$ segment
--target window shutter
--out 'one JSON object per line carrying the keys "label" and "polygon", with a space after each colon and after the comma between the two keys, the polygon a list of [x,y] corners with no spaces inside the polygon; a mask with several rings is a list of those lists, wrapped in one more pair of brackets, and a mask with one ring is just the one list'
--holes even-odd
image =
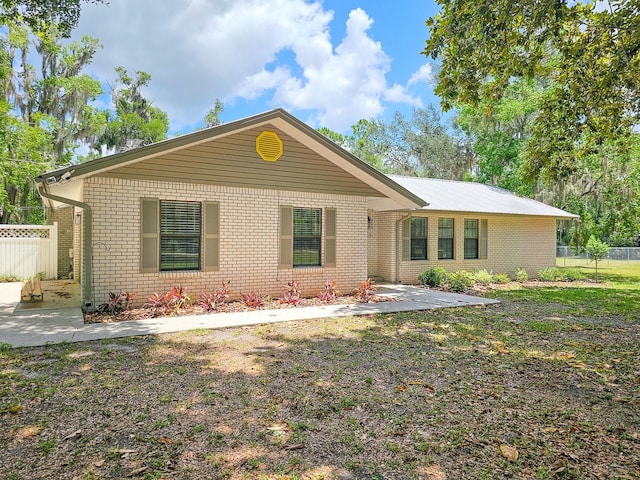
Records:
{"label": "window shutter", "polygon": [[141,199],[141,245],[140,268],[141,273],[149,273],[158,272],[159,268],[159,203],[157,199]]}
{"label": "window shutter", "polygon": [[203,271],[215,271],[219,270],[219,247],[220,237],[219,233],[220,213],[220,206],[218,202],[204,202],[204,254]]}
{"label": "window shutter", "polygon": [[293,265],[293,208],[290,206],[280,206],[280,227],[279,250],[279,268],[284,269],[291,269]]}
{"label": "window shutter", "polygon": [[411,259],[411,218],[408,218],[402,221],[402,261],[407,260],[407,261]]}
{"label": "window shutter", "polygon": [[325,211],[325,267],[329,267],[331,268],[336,267],[336,230],[337,210],[333,208],[327,208]]}
{"label": "window shutter", "polygon": [[480,230],[480,258],[487,258],[488,254],[488,220],[484,219],[479,223],[481,223]]}

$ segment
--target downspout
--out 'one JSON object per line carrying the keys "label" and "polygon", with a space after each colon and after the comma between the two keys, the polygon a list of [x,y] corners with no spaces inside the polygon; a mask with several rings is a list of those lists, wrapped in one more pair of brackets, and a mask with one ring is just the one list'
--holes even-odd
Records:
{"label": "downspout", "polygon": [[92,299],[93,297],[92,286],[92,209],[88,204],[52,194],[45,191],[45,184],[38,184],[38,190],[41,196],[48,199],[83,209],[84,213],[83,218],[83,240],[82,245],[83,249],[82,272],[82,276],[84,276],[84,282],[81,281],[82,285],[82,290],[83,310],[92,310],[93,306]]}
{"label": "downspout", "polygon": [[395,274],[395,282],[400,283],[399,276],[400,278],[400,264],[402,260],[402,233],[398,236],[398,229],[400,224],[412,216],[411,211],[405,215],[395,222],[396,248]]}

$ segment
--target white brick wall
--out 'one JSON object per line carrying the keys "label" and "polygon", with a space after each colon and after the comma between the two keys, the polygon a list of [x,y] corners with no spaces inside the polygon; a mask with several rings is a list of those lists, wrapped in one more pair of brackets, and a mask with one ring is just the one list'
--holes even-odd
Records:
{"label": "white brick wall", "polygon": [[[277,191],[229,187],[95,177],[85,180],[83,200],[93,208],[93,267],[94,303],[104,303],[109,291],[137,292],[139,302],[143,302],[151,293],[168,291],[174,286],[186,286],[194,301],[198,300],[202,291],[211,291],[219,286],[221,281],[230,281],[234,296],[254,290],[280,298],[287,281],[293,279],[300,281],[303,295],[316,296],[326,279],[335,280],[339,289],[344,292],[352,291],[367,275],[367,215],[366,198],[357,196]],[[216,201],[220,203],[220,269],[216,272],[182,272],[140,273],[140,197],[193,201]],[[314,267],[278,270],[278,247],[279,205],[288,205],[305,208],[337,208],[337,268]]]}
{"label": "white brick wall", "polygon": [[[404,212],[373,212],[374,224],[374,234],[368,251],[377,251],[377,261],[369,259],[369,276],[379,277],[389,281],[400,281],[404,283],[416,283],[419,274],[438,265],[449,271],[464,270],[474,272],[480,269],[486,269],[495,273],[505,273],[513,276],[517,268],[524,268],[531,277],[535,277],[540,269],[555,266],[556,220],[552,218],[509,215],[463,215],[452,212],[433,213],[428,216],[428,260],[400,261],[399,271],[396,271],[397,249],[401,247],[398,242],[402,227],[397,221],[407,216]],[[464,259],[464,218],[488,219],[488,252],[486,259]],[[437,260],[438,236],[438,219],[440,218],[454,218],[454,237],[455,252],[453,260]]]}

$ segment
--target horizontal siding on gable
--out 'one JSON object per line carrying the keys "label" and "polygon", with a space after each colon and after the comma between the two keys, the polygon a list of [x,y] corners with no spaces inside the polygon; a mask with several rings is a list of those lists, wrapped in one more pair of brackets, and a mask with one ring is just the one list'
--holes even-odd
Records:
{"label": "horizontal siding on gable", "polygon": [[[103,174],[107,177],[203,184],[324,193],[330,193],[380,197],[382,194],[357,178],[338,167],[291,137],[274,128],[262,128],[250,130],[170,153],[124,166]],[[275,162],[263,161],[255,150],[255,138],[265,130],[275,131],[283,142],[283,156]]]}

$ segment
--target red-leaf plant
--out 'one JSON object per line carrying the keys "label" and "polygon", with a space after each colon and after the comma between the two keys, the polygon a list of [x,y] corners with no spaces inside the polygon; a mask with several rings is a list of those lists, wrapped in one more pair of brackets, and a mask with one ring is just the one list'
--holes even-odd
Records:
{"label": "red-leaf plant", "polygon": [[283,296],[280,300],[280,303],[285,303],[291,305],[297,305],[301,298],[300,283],[294,280],[288,282],[285,288]]}

